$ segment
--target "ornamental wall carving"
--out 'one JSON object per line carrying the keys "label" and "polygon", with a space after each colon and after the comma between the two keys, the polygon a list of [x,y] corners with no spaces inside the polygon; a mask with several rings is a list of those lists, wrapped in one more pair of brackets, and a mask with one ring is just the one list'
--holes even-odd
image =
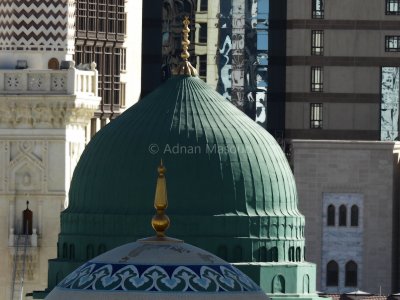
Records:
{"label": "ornamental wall carving", "polygon": [[68,124],[76,124],[85,126],[93,115],[94,109],[93,107],[75,107],[75,104],[66,102],[40,101],[0,101],[0,128],[63,128]]}

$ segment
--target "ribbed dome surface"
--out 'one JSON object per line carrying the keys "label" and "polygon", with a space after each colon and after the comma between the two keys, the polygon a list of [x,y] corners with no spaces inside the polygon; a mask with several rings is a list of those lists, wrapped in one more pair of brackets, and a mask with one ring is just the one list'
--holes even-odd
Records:
{"label": "ribbed dome surface", "polygon": [[69,194],[69,207],[61,214],[61,231],[58,242],[58,259],[50,261],[49,278],[61,278],[71,272],[81,263],[106,250],[152,234],[150,223],[153,213],[154,188],[157,178],[157,168],[162,158],[167,169],[167,179],[169,206],[167,210],[171,223],[168,234],[209,251],[230,262],[304,261],[304,218],[297,209],[297,193],[294,179],[284,154],[273,137],[201,80],[195,77],[178,76],[170,79],[157,89],[98,132],[86,148],[75,170]]}
{"label": "ribbed dome surface", "polygon": [[153,198],[156,167],[162,157],[167,168],[168,188],[170,199],[169,214],[199,215],[242,214],[253,216],[298,215],[295,183],[290,169],[283,153],[273,137],[239,110],[199,79],[194,77],[178,76],[169,80],[154,92],[146,97],[100,131],[89,144],[84,152],[74,173],[70,191],[70,203],[67,212],[74,212],[132,214],[153,213],[151,206],[147,205]]}

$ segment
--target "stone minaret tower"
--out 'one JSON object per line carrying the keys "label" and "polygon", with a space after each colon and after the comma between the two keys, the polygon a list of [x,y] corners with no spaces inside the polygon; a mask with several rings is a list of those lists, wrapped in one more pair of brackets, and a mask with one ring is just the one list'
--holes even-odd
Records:
{"label": "stone minaret tower", "polygon": [[[61,63],[72,59],[74,40],[74,0],[5,0],[0,2],[0,220],[0,267],[2,271],[0,277],[0,299],[22,299],[29,292],[45,287],[47,282],[47,260],[56,255],[56,243],[59,230],[59,214],[68,204],[67,194],[73,170],[88,140],[86,128],[99,104],[100,100],[97,94],[97,73],[95,63],[86,71],[76,70],[72,62]],[[29,215],[25,210],[29,200]]]}

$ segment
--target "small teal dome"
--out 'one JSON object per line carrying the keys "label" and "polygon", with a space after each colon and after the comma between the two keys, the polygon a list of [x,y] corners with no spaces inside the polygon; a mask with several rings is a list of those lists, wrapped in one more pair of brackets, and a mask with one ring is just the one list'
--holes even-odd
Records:
{"label": "small teal dome", "polygon": [[46,298],[47,300],[92,299],[127,299],[222,299],[231,300],[248,299],[267,300],[268,298],[252,280],[233,266],[208,252],[201,249],[174,239],[159,240],[155,239],[149,239],[127,244],[107,252],[85,263],[60,282]]}

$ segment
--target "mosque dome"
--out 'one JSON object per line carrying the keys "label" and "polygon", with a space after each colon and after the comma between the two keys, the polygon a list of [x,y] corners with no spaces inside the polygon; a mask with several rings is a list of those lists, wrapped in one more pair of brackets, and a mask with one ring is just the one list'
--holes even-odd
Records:
{"label": "mosque dome", "polygon": [[49,261],[49,279],[62,278],[84,262],[105,251],[151,234],[151,230],[146,224],[152,214],[151,207],[145,204],[152,198],[154,182],[154,170],[161,158],[168,167],[170,197],[174,199],[169,208],[169,215],[175,219],[169,230],[171,235],[213,253],[230,262],[304,262],[304,219],[297,207],[298,200],[294,177],[284,154],[275,139],[263,128],[196,76],[175,75],[98,132],[86,147],[74,172],[69,194],[69,206],[61,215],[61,231],[59,235],[57,259]]}
{"label": "mosque dome", "polygon": [[[152,196],[154,183],[154,169],[161,158],[169,168],[169,194],[174,200],[169,209],[169,213],[175,220],[170,229],[170,234],[231,261],[257,261],[251,251],[245,251],[242,244],[247,243],[250,248],[275,246],[287,249],[291,246],[304,247],[303,231],[304,219],[297,207],[297,193],[293,175],[285,156],[275,139],[264,129],[197,77],[185,76],[175,76],[98,132],[87,146],[74,172],[69,194],[69,206],[61,215],[61,230],[59,247],[74,240],[80,245],[92,244],[101,239],[109,249],[150,234],[149,228],[143,225],[152,213],[151,207],[144,205]],[[281,253],[278,259],[283,261],[288,254]],[[257,246],[250,246],[254,240],[257,244],[260,239],[264,240]],[[277,246],[278,241],[288,243],[284,246]],[[233,254],[222,253],[236,251],[236,258]]]}
{"label": "mosque dome", "polygon": [[60,282],[46,298],[48,300],[93,299],[97,300],[116,299],[122,299],[126,300],[133,299],[161,299],[165,300],[172,299],[224,299],[228,300],[243,299],[265,300],[269,299],[252,280],[233,266],[208,252],[178,240],[167,238],[163,240],[152,239],[141,240],[118,247],[99,256],[87,262],[73,272]]}

